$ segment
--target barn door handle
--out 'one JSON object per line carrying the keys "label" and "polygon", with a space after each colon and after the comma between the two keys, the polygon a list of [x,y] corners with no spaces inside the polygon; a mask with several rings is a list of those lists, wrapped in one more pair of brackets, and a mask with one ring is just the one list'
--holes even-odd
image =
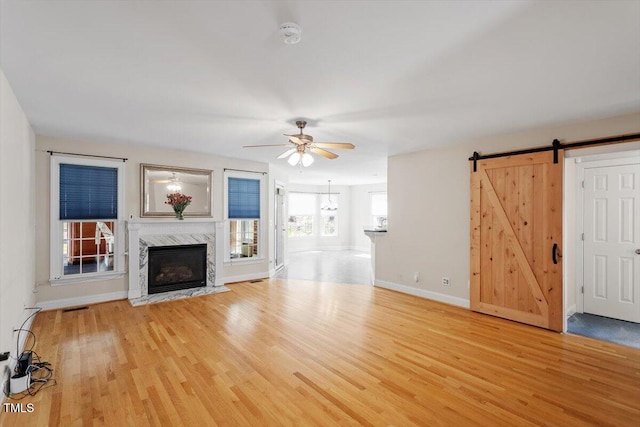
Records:
{"label": "barn door handle", "polygon": [[554,243],[552,249],[552,258],[553,264],[557,264],[558,263],[557,258],[557,252],[558,244],[556,243]]}

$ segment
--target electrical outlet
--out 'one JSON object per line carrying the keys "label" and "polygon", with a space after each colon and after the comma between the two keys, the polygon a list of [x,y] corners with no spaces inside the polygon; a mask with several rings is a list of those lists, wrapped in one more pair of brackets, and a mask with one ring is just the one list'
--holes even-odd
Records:
{"label": "electrical outlet", "polygon": [[419,282],[419,272],[414,272],[413,278],[415,283]]}
{"label": "electrical outlet", "polygon": [[442,285],[445,286],[450,286],[450,279],[447,277],[442,277]]}

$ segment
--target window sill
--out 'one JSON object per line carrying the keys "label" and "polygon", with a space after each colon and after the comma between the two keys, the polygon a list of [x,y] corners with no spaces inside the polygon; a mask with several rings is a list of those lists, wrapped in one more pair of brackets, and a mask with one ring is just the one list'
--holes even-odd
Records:
{"label": "window sill", "polygon": [[113,272],[109,273],[87,274],[76,277],[69,277],[54,279],[50,279],[49,281],[52,286],[56,286],[74,284],[108,280],[112,280],[124,277],[125,272]]}

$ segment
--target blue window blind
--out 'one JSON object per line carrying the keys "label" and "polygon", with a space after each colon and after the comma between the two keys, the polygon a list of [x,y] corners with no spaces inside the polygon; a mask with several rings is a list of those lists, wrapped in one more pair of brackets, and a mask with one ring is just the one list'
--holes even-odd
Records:
{"label": "blue window blind", "polygon": [[228,178],[228,218],[233,219],[255,219],[260,218],[260,180],[253,179],[235,178]]}
{"label": "blue window blind", "polygon": [[113,168],[67,164],[60,164],[60,181],[59,185],[60,197],[60,220],[103,219],[117,219],[118,184],[117,175],[117,168]]}

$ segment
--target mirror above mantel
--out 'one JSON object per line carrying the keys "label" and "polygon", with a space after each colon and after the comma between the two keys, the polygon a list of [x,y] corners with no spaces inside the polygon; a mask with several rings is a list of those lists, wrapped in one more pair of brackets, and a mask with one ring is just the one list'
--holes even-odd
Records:
{"label": "mirror above mantel", "polygon": [[168,194],[179,192],[192,197],[191,203],[184,211],[184,217],[212,217],[211,210],[211,198],[213,170],[185,168],[148,164],[141,164],[140,174],[141,178],[141,217],[174,217],[175,213],[170,205],[165,203]]}

